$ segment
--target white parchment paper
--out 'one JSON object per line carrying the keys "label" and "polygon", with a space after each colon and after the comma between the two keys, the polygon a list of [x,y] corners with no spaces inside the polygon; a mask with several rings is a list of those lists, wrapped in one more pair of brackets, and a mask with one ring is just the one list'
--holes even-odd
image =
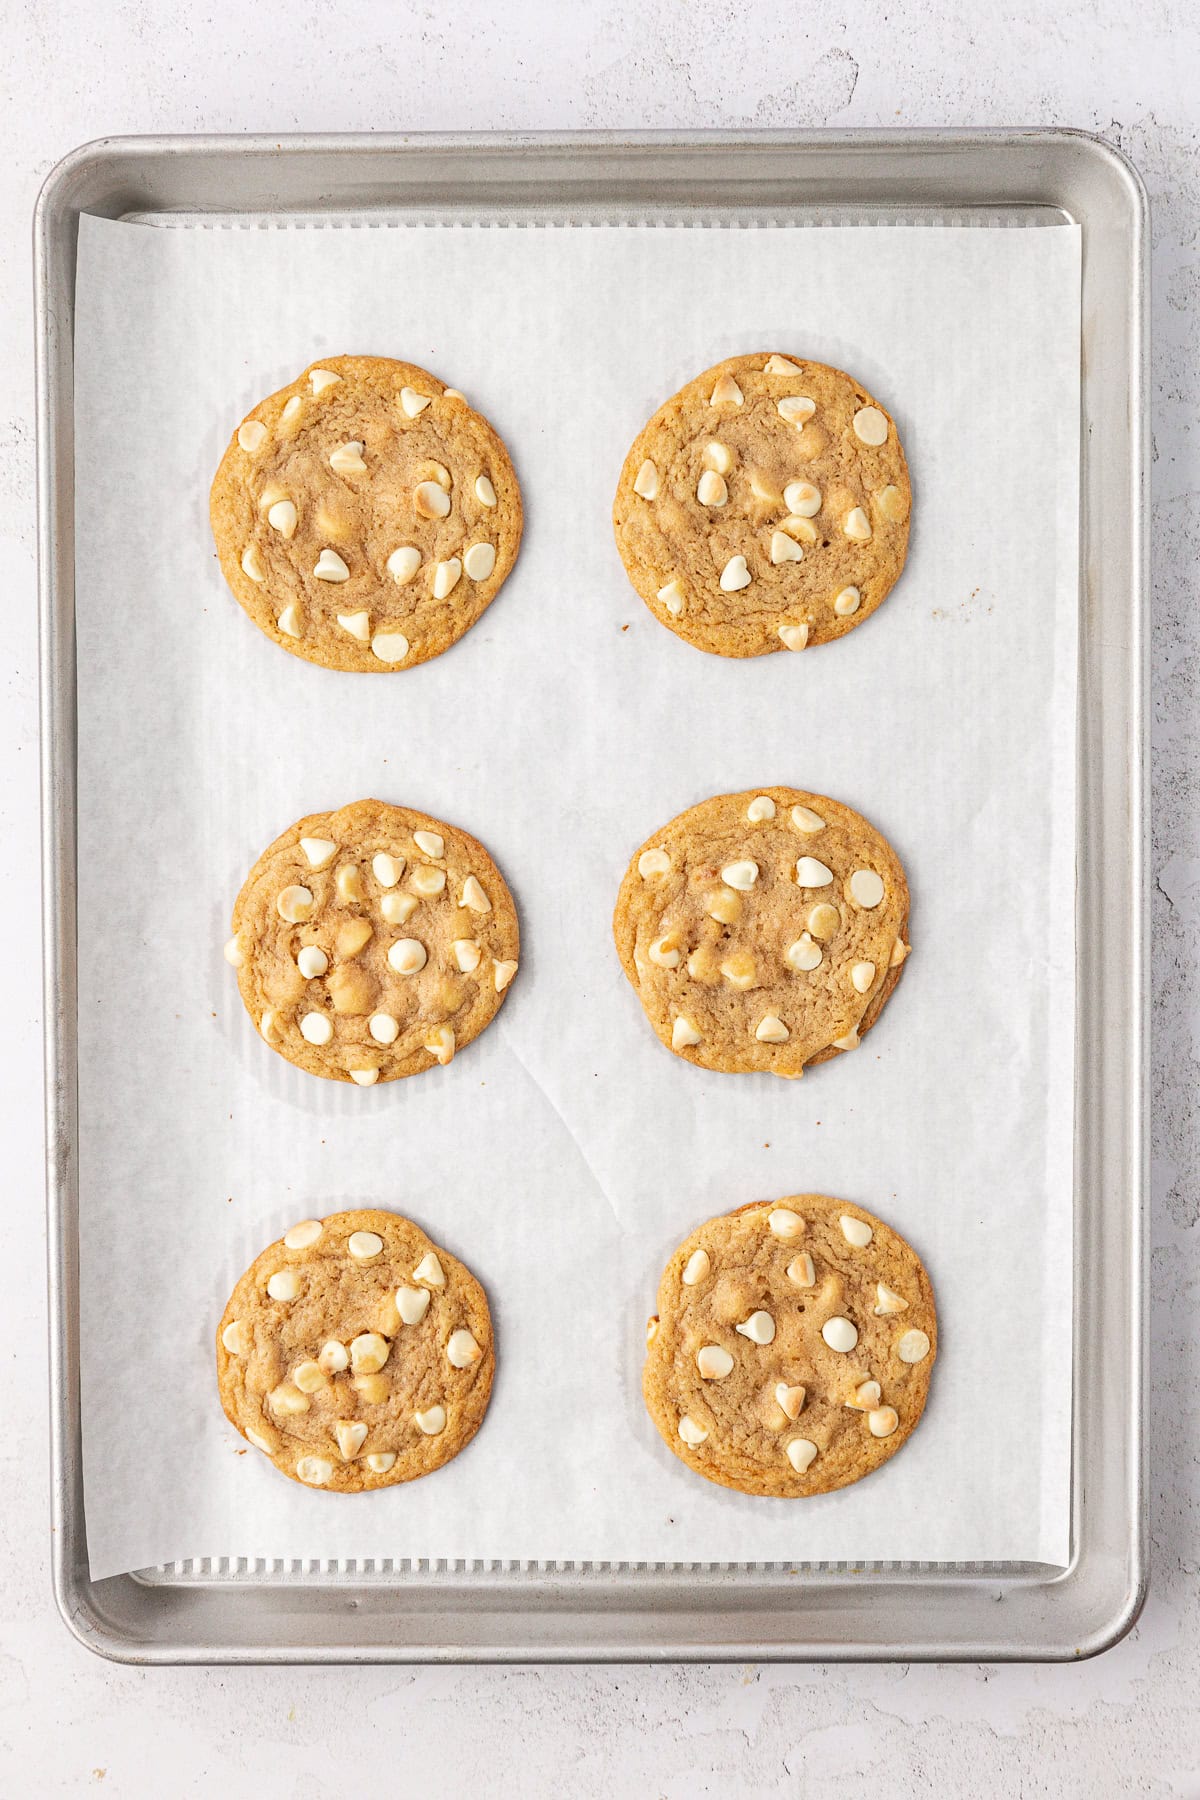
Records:
{"label": "white parchment paper", "polygon": [[[88,1543],[94,1577],[196,1555],[657,1560],[1066,1559],[1068,1549],[1075,653],[1077,624],[1079,240],[1075,229],[149,226],[82,221],[76,354],[82,1393]],[[442,659],[388,679],[329,673],[285,656],[250,625],[221,580],[206,521],[209,481],[234,422],[313,358],[345,351],[399,355],[462,387],[507,439],[523,485],[528,529],[518,568],[482,622]],[[639,1399],[644,1325],[666,1257],[699,1220],[737,1205],[806,1189],[832,1191],[878,1211],[917,1246],[938,1294],[942,1348],[925,1421],[903,1453],[858,1487],[801,1503],[750,1499],[696,1480],[662,1445]],[[662,630],[629,587],[611,538],[610,497],[628,443],[662,398],[725,354],[789,350],[851,369],[897,414],[917,495],[908,571],[879,614],[837,646],[741,662],[704,656]],[[864,811],[899,849],[911,882],[913,955],[901,986],[863,1048],[792,1082],[705,1074],[670,1056],[652,1035],[611,945],[610,910],[630,852],[660,823],[709,794],[779,781],[826,792]],[[221,954],[234,894],[259,851],[299,815],[370,795],[424,808],[480,835],[505,871],[522,915],[522,970],[498,1021],[448,1068],[371,1091],[328,1085],[292,1069],[257,1040]],[[214,1389],[213,1331],[235,1277],[293,1219],[365,1203],[406,1211],[482,1278],[494,1307],[499,1363],[492,1409],[471,1448],[434,1478],[349,1501],[288,1484],[226,1425]]]}

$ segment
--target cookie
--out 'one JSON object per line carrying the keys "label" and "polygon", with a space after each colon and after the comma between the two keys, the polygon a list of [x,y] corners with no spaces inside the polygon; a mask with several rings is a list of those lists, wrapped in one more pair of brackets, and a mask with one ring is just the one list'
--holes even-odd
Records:
{"label": "cookie", "polygon": [[226,958],[236,969],[243,1003],[264,1040],[289,1061],[317,1076],[371,1086],[444,1064],[484,1029],[500,1007],[518,966],[519,934],[514,901],[489,853],[470,834],[422,813],[371,799],[301,819],[274,841],[252,868],[236,900]]}
{"label": "cookie", "polygon": [[417,366],[382,357],[329,357],[262,402],[239,425],[220,463],[211,491],[210,516],[222,572],[239,603],[266,635],[296,656],[335,669],[372,673],[408,668],[440,654],[472,627],[496,595],[515,562],[522,531],[521,496],[507,451],[493,428],[458,392]]}
{"label": "cookie", "polygon": [[745,657],[825,643],[854,629],[880,605],[901,574],[907,551],[911,492],[905,457],[892,416],[851,376],[825,365],[766,352],[727,359],[699,376],[663,405],[637,437],[622,468],[613,511],[616,542],[631,582],[656,617],[680,637],[714,655]]}
{"label": "cookie", "polygon": [[494,1373],[493,1333],[486,1295],[474,1276],[409,1220],[389,1211],[355,1210],[300,1222],[259,1255],[235,1286],[217,1332],[218,1389],[225,1413],[240,1433],[291,1480],[345,1494],[367,1491],[426,1476],[454,1458],[477,1433],[488,1404]]}
{"label": "cookie", "polygon": [[613,929],[621,962],[660,1040],[687,1061],[720,1072],[763,1071],[795,1079],[807,1066],[856,1049],[893,991],[908,953],[909,892],[901,863],[883,836],[858,813],[827,797],[785,787],[770,787],[708,799],[680,814],[635,852],[619,891]]}
{"label": "cookie", "polygon": [[754,1495],[797,1497],[830,1491],[860,1480],[894,1455],[916,1427],[924,1408],[938,1342],[932,1286],[920,1261],[906,1240],[861,1207],[823,1195],[806,1194],[738,1209],[702,1224],[674,1253],[661,1279],[657,1314],[649,1320],[642,1391],[651,1417],[667,1445],[689,1467],[713,1482]]}

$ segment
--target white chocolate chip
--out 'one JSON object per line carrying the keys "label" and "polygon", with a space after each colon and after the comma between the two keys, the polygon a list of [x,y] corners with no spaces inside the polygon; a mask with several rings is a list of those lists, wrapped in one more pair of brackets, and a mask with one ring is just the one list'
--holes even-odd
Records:
{"label": "white chocolate chip", "polygon": [[242,1355],[247,1354],[252,1345],[252,1336],[248,1327],[244,1322],[235,1320],[226,1325],[222,1332],[222,1345],[228,1353]]}
{"label": "white chocolate chip", "polygon": [[791,360],[779,354],[771,354],[764,366],[764,373],[779,375],[802,372],[801,367]]}
{"label": "white chocolate chip", "polygon": [[678,1430],[678,1435],[685,1444],[693,1448],[697,1447],[707,1439],[708,1431],[688,1415],[684,1415],[679,1419]]}
{"label": "white chocolate chip", "polygon": [[318,978],[326,973],[329,965],[326,953],[318,945],[309,945],[303,947],[298,954],[296,960],[299,971],[306,979]]}
{"label": "white chocolate chip", "polygon": [[897,938],[893,945],[889,960],[889,967],[898,967],[902,965],[910,952],[911,946],[904,943],[902,939]]}
{"label": "white chocolate chip", "polygon": [[701,474],[697,487],[697,499],[703,506],[718,507],[725,505],[728,499],[728,490],[726,482],[721,475],[711,470],[706,470]]}
{"label": "white chocolate chip", "polygon": [[819,512],[822,501],[821,490],[811,483],[803,480],[797,480],[790,483],[785,487],[783,497],[789,514],[810,519]]}
{"label": "white chocolate chip", "polygon": [[272,1443],[262,1434],[247,1426],[245,1433],[247,1440],[255,1447],[267,1455],[273,1455],[277,1446]]}
{"label": "white chocolate chip", "polygon": [[367,1404],[382,1404],[390,1397],[391,1386],[387,1377],[381,1373],[372,1373],[353,1377],[352,1385],[354,1389]]}
{"label": "white chocolate chip", "polygon": [[812,1287],[815,1283],[815,1270],[813,1260],[810,1254],[804,1253],[794,1259],[789,1265],[786,1272],[789,1279],[796,1285],[802,1287]]}
{"label": "white chocolate chip", "polygon": [[441,1434],[445,1430],[446,1420],[445,1408],[439,1403],[425,1410],[414,1412],[414,1420],[418,1428],[423,1434],[432,1436]]}
{"label": "white chocolate chip", "polygon": [[333,1034],[331,1022],[323,1013],[313,1011],[304,1015],[300,1021],[300,1031],[305,1040],[315,1046],[323,1046],[330,1042]]}
{"label": "white chocolate chip", "polygon": [[809,627],[807,623],[802,623],[797,625],[783,625],[778,628],[777,634],[788,650],[795,651],[802,651],[807,645],[809,633]]}
{"label": "white chocolate chip", "polygon": [[428,519],[445,518],[451,510],[451,498],[436,481],[423,481],[416,486],[413,493],[413,507],[418,516]]}
{"label": "white chocolate chip", "polygon": [[428,1289],[419,1289],[403,1286],[396,1291],[395,1299],[397,1310],[403,1323],[408,1326],[420,1323],[429,1307],[431,1296]]}
{"label": "white chocolate chip", "polygon": [[866,514],[861,507],[855,507],[848,512],[843,523],[843,532],[850,539],[857,542],[865,542],[871,538],[872,530]]}
{"label": "white chocolate chip", "polygon": [[281,1417],[296,1416],[310,1411],[310,1402],[307,1396],[289,1382],[283,1382],[272,1389],[267,1396],[267,1402],[275,1413]]}
{"label": "white chocolate chip", "polygon": [[747,991],[756,985],[757,977],[757,968],[754,956],[747,951],[732,953],[719,964],[720,974],[736,988]]}
{"label": "white chocolate chip", "polygon": [[400,392],[400,404],[406,416],[410,418],[416,418],[431,402],[431,396],[424,395],[405,385]]}
{"label": "white chocolate chip", "polygon": [[680,965],[682,957],[677,938],[668,934],[661,937],[651,943],[647,953],[650,961],[658,967],[673,969]]}
{"label": "white chocolate chip", "polygon": [[752,578],[747,566],[746,558],[741,555],[736,555],[728,559],[721,573],[719,584],[722,590],[728,592],[738,591],[749,585]]}
{"label": "white chocolate chip", "polygon": [[326,866],[337,852],[338,846],[334,840],[320,837],[301,837],[300,846],[311,868],[320,869]]}
{"label": "white chocolate chip", "polygon": [[333,1465],[328,1459],[313,1455],[305,1455],[298,1459],[295,1468],[297,1477],[306,1484],[317,1486],[328,1484],[333,1474]]}
{"label": "white chocolate chip", "polygon": [[743,859],[725,866],[721,871],[724,882],[730,887],[741,892],[749,891],[754,886],[759,874],[758,866],[753,860]]}
{"label": "white chocolate chip", "polygon": [[790,1441],[786,1447],[786,1454],[794,1470],[799,1473],[805,1472],[815,1459],[818,1453],[818,1446],[810,1440],[799,1438]]}
{"label": "white chocolate chip", "polygon": [[748,808],[746,815],[748,822],[757,823],[774,819],[776,815],[776,807],[774,801],[769,796],[761,795],[752,800]]}
{"label": "white chocolate chip", "polygon": [[387,953],[388,964],[396,972],[403,975],[414,975],[425,967],[428,960],[427,952],[424,945],[416,938],[404,938],[394,941]]}
{"label": "white chocolate chip", "polygon": [[835,1316],[826,1321],[822,1329],[822,1336],[825,1343],[834,1351],[846,1355],[854,1349],[858,1341],[858,1331],[851,1321],[841,1316]]}
{"label": "white chocolate chip", "polygon": [[271,1299],[283,1302],[289,1302],[297,1298],[301,1290],[302,1284],[300,1273],[293,1269],[285,1269],[276,1272],[269,1277],[266,1286],[267,1293]]}
{"label": "white chocolate chip", "polygon": [[267,437],[267,426],[260,421],[251,419],[243,422],[237,430],[237,440],[240,447],[249,454],[253,454],[261,448]]}
{"label": "white chocolate chip", "polygon": [[385,888],[394,887],[402,875],[405,865],[405,859],[395,857],[386,853],[381,852],[374,855],[372,862],[372,871],[377,881]]}
{"label": "white chocolate chip", "polygon": [[777,401],[777,412],[789,423],[801,428],[816,412],[816,404],[811,398],[803,396],[787,396]]}
{"label": "white chocolate chip", "polygon": [[497,503],[497,499],[494,487],[490,479],[484,474],[480,474],[475,481],[474,489],[477,500],[486,508],[494,508]]}
{"label": "white chocolate chip", "polygon": [[803,1407],[806,1395],[806,1388],[802,1385],[791,1386],[782,1382],[775,1385],[774,1394],[776,1402],[789,1420],[795,1421]]}
{"label": "white chocolate chip", "polygon": [[403,925],[416,909],[419,902],[414,896],[392,893],[387,893],[380,897],[380,911],[385,921],[390,924]]}
{"label": "white chocolate chip", "polygon": [[372,1014],[368,1021],[368,1029],[373,1039],[380,1044],[388,1045],[394,1042],[399,1032],[399,1025],[394,1016],[383,1011]]}
{"label": "white chocolate chip", "polygon": [[782,497],[775,485],[769,482],[762,472],[756,469],[751,469],[748,474],[749,485],[753,498],[776,510],[782,502]]}
{"label": "white chocolate chip", "polygon": [[881,1398],[881,1388],[879,1382],[873,1379],[868,1379],[857,1386],[851,1398],[845,1401],[845,1406],[852,1409],[869,1411],[878,1406]]}
{"label": "white chocolate chip", "polygon": [[353,1460],[361,1449],[367,1435],[367,1427],[365,1423],[354,1421],[339,1421],[334,1424],[334,1433],[338,1448],[343,1460]]}
{"label": "white chocolate chip", "polygon": [[684,592],[678,580],[672,580],[657,591],[657,598],[673,616],[677,616],[682,612],[684,601]]}
{"label": "white chocolate chip", "polygon": [[343,921],[338,930],[335,948],[338,956],[349,959],[355,957],[373,935],[373,928],[369,920],[353,917]]}
{"label": "white chocolate chip", "polygon": [[463,555],[463,566],[468,577],[477,582],[485,580],[491,575],[495,565],[496,557],[495,547],[490,542],[478,541],[469,546]]}
{"label": "white chocolate chip", "polygon": [[731,375],[723,374],[718,379],[714,386],[709,403],[711,407],[726,404],[743,405],[743,392]]}
{"label": "white chocolate chip", "polygon": [[413,546],[399,546],[388,556],[385,567],[397,585],[406,585],[415,575],[421,563],[420,550]]}
{"label": "white chocolate chip", "polygon": [[292,1381],[298,1390],[306,1394],[311,1394],[328,1385],[329,1377],[317,1361],[305,1360],[298,1364],[292,1372]]}
{"label": "white chocolate chip", "polygon": [[914,1328],[905,1332],[897,1341],[894,1346],[897,1357],[906,1364],[918,1363],[928,1356],[930,1349],[930,1339],[924,1331]]}
{"label": "white chocolate chip", "polygon": [[282,634],[298,639],[302,634],[302,627],[298,608],[295,603],[289,603],[278,616],[277,623],[278,628]]}
{"label": "white chocolate chip", "polygon": [[362,455],[364,444],[360,441],[347,441],[334,449],[330,454],[328,460],[331,467],[340,475],[366,473],[366,465]]}
{"label": "white chocolate chip", "polygon": [[837,908],[825,902],[820,902],[810,910],[806,922],[808,930],[813,936],[824,940],[833,936],[839,928],[841,921]]}
{"label": "white chocolate chip", "polygon": [[825,828],[825,821],[818,816],[814,811],[803,805],[796,805],[791,812],[791,819],[794,826],[804,834],[815,834]]}
{"label": "white chocolate chip", "polygon": [[482,952],[479,943],[471,939],[459,939],[452,942],[451,949],[456,964],[460,972],[469,974],[476,970],[481,959]]}
{"label": "white chocolate chip", "polygon": [[250,541],[245,548],[241,560],[241,568],[248,578],[259,584],[265,581],[266,573],[262,560],[260,551],[256,543]]}
{"label": "white chocolate chip", "polygon": [[341,376],[325,369],[316,368],[309,371],[309,378],[313,396],[318,395],[327,387],[341,381]]}
{"label": "white chocolate chip", "polygon": [[768,1216],[767,1224],[773,1234],[785,1240],[801,1235],[806,1228],[804,1219],[791,1209],[780,1207],[772,1210]]}
{"label": "white chocolate chip", "polygon": [[416,893],[423,897],[429,898],[435,896],[444,890],[446,883],[445,871],[426,865],[415,865],[409,876],[409,886]]}
{"label": "white chocolate chip", "polygon": [[329,1373],[341,1373],[349,1367],[349,1355],[344,1344],[335,1339],[329,1339],[323,1345],[318,1356],[319,1365]]}
{"label": "white chocolate chip", "polygon": [[349,568],[340,555],[331,548],[326,547],[321,550],[318,560],[313,570],[313,574],[316,579],[332,583],[341,583],[349,580]]}
{"label": "white chocolate chip", "polygon": [[383,1239],[379,1234],[369,1231],[356,1231],[350,1235],[347,1244],[348,1253],[357,1260],[371,1260],[383,1251]]}
{"label": "white chocolate chip", "polygon": [[442,599],[448,597],[458,583],[463,571],[463,565],[459,558],[453,557],[435,564],[433,583],[433,594],[435,599]]}
{"label": "white chocolate chip", "polygon": [[375,1374],[384,1367],[390,1353],[390,1346],[387,1339],[378,1332],[365,1332],[355,1337],[349,1347],[351,1368],[357,1374]]}
{"label": "white chocolate chip", "polygon": [[703,905],[708,915],[721,923],[734,923],[740,916],[743,904],[739,895],[728,887],[722,887],[705,898]]}
{"label": "white chocolate chip", "polygon": [[225,944],[223,948],[223,957],[232,967],[237,968],[243,966],[245,958],[238,937],[234,934]]}
{"label": "white chocolate chip", "polygon": [[664,850],[655,848],[643,851],[638,860],[638,871],[644,880],[654,876],[661,876],[670,870],[670,858]]}
{"label": "white chocolate chip", "polygon": [[426,1282],[431,1286],[441,1287],[445,1285],[445,1276],[437,1255],[431,1251],[426,1253],[412,1274],[414,1280]]}
{"label": "white chocolate chip", "polygon": [[871,1243],[873,1236],[873,1228],[864,1221],[853,1216],[842,1214],[839,1220],[841,1230],[848,1243],[857,1248],[864,1248]]}
{"label": "white chocolate chip", "polygon": [[689,1258],[681,1277],[683,1284],[690,1286],[697,1285],[707,1278],[711,1267],[709,1257],[703,1249],[696,1249]]}
{"label": "white chocolate chip", "polygon": [[514,960],[499,960],[494,963],[494,985],[497,992],[503,992],[512,980],[518,968],[518,963]]}
{"label": "white chocolate chip", "polygon": [[468,1367],[480,1359],[481,1352],[480,1347],[470,1332],[465,1329],[459,1329],[451,1334],[446,1347],[447,1358],[453,1367],[460,1369]]}
{"label": "white chocolate chip", "polygon": [[809,972],[821,964],[823,953],[806,930],[801,937],[790,945],[785,954],[785,959],[792,968],[801,972]]}
{"label": "white chocolate chip", "polygon": [[834,599],[833,606],[835,614],[843,617],[851,615],[858,609],[860,602],[860,590],[852,585],[841,589]]}
{"label": "white chocolate chip", "polygon": [[705,1379],[724,1379],[734,1368],[734,1359],[731,1353],[722,1346],[714,1345],[704,1345],[697,1354],[696,1361],[700,1376]]}
{"label": "white chocolate chip", "polygon": [[908,502],[903,490],[893,485],[888,485],[876,493],[874,498],[880,514],[890,522],[899,522],[905,517],[908,509]]}
{"label": "white chocolate chip", "polygon": [[267,1042],[272,1043],[277,1040],[277,1012],[273,1009],[266,1009],[261,1016],[259,1027],[261,1034]]}
{"label": "white chocolate chip", "polygon": [[335,883],[337,894],[344,902],[355,902],[364,899],[360,867],[355,863],[349,863],[342,866],[337,872]]}
{"label": "white chocolate chip", "polygon": [[368,1468],[374,1473],[380,1474],[389,1472],[396,1462],[396,1452],[375,1452],[367,1455],[365,1459]]}
{"label": "white chocolate chip", "polygon": [[832,1047],[845,1051],[849,1051],[859,1047],[861,1040],[856,1026],[842,1036],[832,1040]]}
{"label": "white chocolate chip", "polygon": [[858,410],[853,416],[853,428],[856,435],[864,444],[871,446],[880,446],[886,441],[888,434],[888,421],[886,415],[879,409],[873,406],[867,406]]}
{"label": "white chocolate chip", "polygon": [[894,1433],[899,1423],[897,1414],[894,1408],[887,1406],[871,1411],[868,1415],[868,1426],[872,1435],[877,1438],[886,1438]]}
{"label": "white chocolate chip", "polygon": [[755,1036],[758,1041],[770,1043],[782,1043],[790,1038],[790,1030],[777,1014],[768,1012],[756,1027]]}
{"label": "white chocolate chip", "polygon": [[875,871],[860,869],[851,874],[849,882],[850,895],[859,906],[869,910],[879,905],[883,898],[885,889],[883,880]]}
{"label": "white chocolate chip", "polygon": [[851,984],[858,993],[865,994],[870,989],[876,973],[876,965],[868,960],[853,964],[850,973]]}
{"label": "white chocolate chip", "polygon": [[[804,562],[804,552],[799,544],[784,531],[772,531],[770,538],[770,560],[775,563],[788,562]],[[803,633],[808,637],[808,626],[800,626]]]}
{"label": "white chocolate chip", "polygon": [[267,513],[268,524],[286,540],[294,535],[298,520],[297,508],[291,499],[283,499],[271,505]]}
{"label": "white chocolate chip", "polygon": [[365,645],[370,635],[369,612],[364,610],[347,615],[336,615],[337,623],[354,638]]}
{"label": "white chocolate chip", "polygon": [[460,904],[464,907],[480,913],[491,912],[491,903],[481,885],[474,875],[469,875],[464,882]]}
{"label": "white chocolate chip", "polygon": [[286,1248],[293,1250],[307,1249],[319,1239],[323,1231],[323,1222],[309,1218],[298,1223],[287,1231],[282,1240]]}
{"label": "white chocolate chip", "polygon": [[646,459],[641,465],[633,483],[634,491],[642,498],[651,501],[657,497],[659,489],[659,478],[657,469],[652,460]]}
{"label": "white chocolate chip", "polygon": [[435,859],[443,857],[445,849],[444,839],[441,834],[427,830],[418,830],[413,833],[413,840],[425,855]]}
{"label": "white chocolate chip", "polygon": [[350,1069],[348,1072],[352,1081],[357,1085],[366,1087],[375,1085],[379,1078],[379,1070],[375,1068],[364,1068]]}
{"label": "white chocolate chip", "polygon": [[798,860],[796,866],[796,878],[799,886],[817,888],[830,884],[833,879],[832,871],[823,863],[815,858],[806,855]]}
{"label": "white chocolate chip", "polygon": [[705,468],[719,475],[727,475],[733,467],[733,456],[728,447],[720,441],[709,441],[702,454],[702,461]]}
{"label": "white chocolate chip", "polygon": [[760,1347],[768,1345],[773,1341],[776,1334],[775,1322],[770,1313],[760,1309],[755,1311],[742,1323],[735,1327],[736,1331]]}
{"label": "white chocolate chip", "polygon": [[674,1021],[672,1031],[672,1048],[677,1051],[698,1044],[701,1040],[701,1034],[690,1019],[680,1014]]}

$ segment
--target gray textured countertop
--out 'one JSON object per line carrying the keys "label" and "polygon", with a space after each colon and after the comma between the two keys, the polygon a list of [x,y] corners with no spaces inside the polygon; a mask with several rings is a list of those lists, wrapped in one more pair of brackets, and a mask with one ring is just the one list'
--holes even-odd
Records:
{"label": "gray textured countertop", "polygon": [[[0,534],[5,552],[6,638],[0,723],[0,838],[8,857],[0,892],[0,942],[9,952],[0,1056],[0,1140],[5,1146],[6,1245],[0,1282],[7,1368],[0,1649],[0,1789],[9,1794],[331,1796],[396,1788],[438,1794],[739,1796],[1200,1795],[1198,1501],[1200,1497],[1200,1237],[1195,1110],[1200,932],[1200,780],[1197,775],[1196,685],[1200,666],[1200,80],[1200,15],[1182,0],[1090,0],[1009,10],[917,0],[880,9],[864,0],[817,0],[802,10],[754,0],[597,0],[590,8],[532,0],[518,9],[466,0],[454,6],[212,0],[201,10],[179,0],[7,1],[0,137],[4,166],[0,333],[6,383],[0,410]],[[1154,204],[1155,1033],[1152,1494],[1153,1592],[1139,1625],[1115,1651],[1080,1667],[819,1667],[495,1670],[159,1670],[106,1666],[73,1643],[53,1611],[48,1579],[37,893],[35,554],[29,220],[40,180],[74,144],[114,132],[442,128],[876,126],[1063,124],[1099,131],[1134,157]]]}

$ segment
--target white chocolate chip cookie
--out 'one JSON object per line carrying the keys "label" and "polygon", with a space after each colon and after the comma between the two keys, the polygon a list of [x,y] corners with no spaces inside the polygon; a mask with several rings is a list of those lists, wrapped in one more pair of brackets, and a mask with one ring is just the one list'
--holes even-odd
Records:
{"label": "white chocolate chip cookie", "polygon": [[903,869],[892,847],[864,817],[832,799],[781,786],[711,798],[678,815],[634,854],[621,885],[614,916],[614,937],[623,966],[659,1039],[688,1061],[723,1073],[763,1071],[795,1079],[806,1067],[857,1047],[896,985],[908,953],[909,894]]}
{"label": "white chocolate chip cookie", "polygon": [[[937,1323],[931,1282],[911,1246],[881,1221],[852,1204],[823,1195],[807,1194],[745,1207],[706,1222],[676,1250],[663,1275],[648,1332],[642,1388],[649,1413],[667,1445],[687,1466],[716,1483],[753,1495],[801,1497],[847,1486],[880,1467],[907,1439],[922,1416],[937,1348]],[[878,1304],[880,1287],[897,1305],[896,1313]]]}
{"label": "white chocolate chip cookie", "polygon": [[522,498],[506,448],[490,424],[453,389],[414,365],[383,358],[344,356],[325,359],[255,407],[233,435],[212,486],[210,515],[222,570],[237,599],[264,633],[297,656],[336,669],[373,673],[407,668],[441,654],[474,624],[496,595],[515,562],[522,534]]}
{"label": "white chocolate chip cookie", "polygon": [[225,1412],[238,1431],[292,1480],[342,1494],[369,1491],[429,1474],[456,1456],[477,1432],[489,1402],[495,1363],[490,1313],[483,1288],[462,1263],[432,1243],[412,1221],[387,1211],[361,1210],[302,1221],[261,1254],[237,1283],[217,1331],[218,1388]]}
{"label": "white chocolate chip cookie", "polygon": [[518,968],[519,930],[512,896],[489,853],[467,832],[410,809],[366,800],[298,821],[267,849],[249,873],[233,909],[233,937],[224,952],[235,968],[242,1000],[261,1036],[279,1054],[313,1074],[369,1087],[446,1063],[485,1028],[498,1010]]}
{"label": "white chocolate chip cookie", "polygon": [[637,436],[623,467],[612,511],[617,543],[630,580],[654,615],[680,637],[708,652],[737,658],[816,646],[853,630],[880,605],[901,574],[907,551],[911,487],[895,422],[854,378],[826,365],[760,352],[728,359],[695,379],[665,403]]}

